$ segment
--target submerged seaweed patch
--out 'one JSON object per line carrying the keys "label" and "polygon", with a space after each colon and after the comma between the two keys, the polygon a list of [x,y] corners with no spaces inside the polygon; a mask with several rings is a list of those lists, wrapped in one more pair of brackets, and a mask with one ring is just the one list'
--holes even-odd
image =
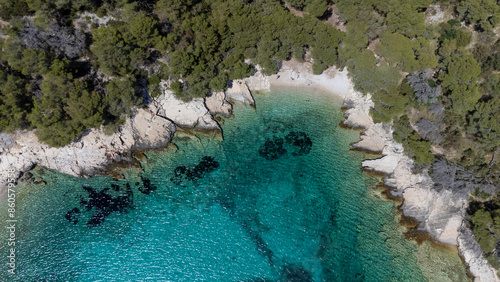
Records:
{"label": "submerged seaweed patch", "polygon": [[[143,185],[139,187],[139,191],[144,194],[150,194],[151,192],[156,190],[158,188],[154,185],[152,185],[150,179],[149,179],[142,177],[141,176],[141,180]],[[137,181],[136,185],[140,184]]]}
{"label": "submerged seaweed patch", "polygon": [[299,148],[296,151],[291,154],[294,155],[301,155],[308,154],[310,151],[312,147],[312,142],[310,138],[308,137],[306,133],[303,132],[291,131],[285,138],[286,143],[295,146]]}
{"label": "submerged seaweed patch", "polygon": [[292,154],[292,155],[297,156],[304,155],[309,153],[312,147],[312,142],[306,133],[297,131],[291,131],[284,138],[273,136],[273,139],[267,138],[264,144],[260,146],[259,151],[260,156],[268,160],[274,160],[278,159],[287,153],[287,149],[285,148],[285,144],[291,146],[296,147]]}
{"label": "submerged seaweed patch", "polygon": [[179,184],[185,179],[192,181],[196,181],[198,179],[203,177],[207,173],[212,172],[219,167],[219,163],[211,156],[205,156],[197,165],[191,168],[184,166],[180,166],[176,167],[174,171],[174,176],[170,179],[174,184]]}
{"label": "submerged seaweed patch", "polygon": [[80,210],[79,209],[75,207],[75,208],[71,210],[66,213],[65,218],[70,222],[74,222],[72,223],[77,224],[79,222],[78,215],[80,214]]}
{"label": "submerged seaweed patch", "polygon": [[284,147],[284,142],[283,138],[273,137],[273,139],[266,139],[265,143],[259,148],[259,154],[263,157],[268,160],[274,160],[278,159],[282,156],[287,153],[286,149]]}
{"label": "submerged seaweed patch", "polygon": [[[80,202],[80,205],[85,207],[86,212],[94,209],[93,215],[87,223],[88,228],[100,225],[107,216],[115,212],[119,212],[124,213],[133,207],[133,193],[129,184],[127,182],[126,187],[126,195],[111,196],[108,192],[111,188],[106,188],[98,192],[97,190],[89,186],[85,186],[81,187],[88,193],[88,199],[82,198]],[[79,221],[78,217],[81,213],[79,209],[76,207],[66,213],[65,218],[70,222],[77,224]],[[120,186],[116,184],[111,184],[112,189],[119,192]]]}

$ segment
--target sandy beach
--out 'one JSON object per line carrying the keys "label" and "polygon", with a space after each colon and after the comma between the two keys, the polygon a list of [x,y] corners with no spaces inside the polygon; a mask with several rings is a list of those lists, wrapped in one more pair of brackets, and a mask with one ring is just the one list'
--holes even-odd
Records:
{"label": "sandy beach", "polygon": [[300,63],[293,59],[289,61],[284,61],[280,70],[277,75],[268,76],[267,78],[272,86],[299,87],[314,87],[328,92],[338,96],[344,100],[353,90],[348,74],[347,69],[339,70],[332,66],[319,75],[314,75],[312,69],[312,63],[308,62]]}

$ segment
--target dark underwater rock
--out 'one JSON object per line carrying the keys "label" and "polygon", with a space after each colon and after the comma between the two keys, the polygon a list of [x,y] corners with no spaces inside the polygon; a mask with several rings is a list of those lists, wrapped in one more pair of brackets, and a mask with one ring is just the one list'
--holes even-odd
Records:
{"label": "dark underwater rock", "polygon": [[287,136],[286,134],[285,140],[287,144],[292,145],[298,147],[296,151],[291,154],[293,155],[301,155],[308,154],[310,151],[312,147],[312,142],[311,140],[306,133],[302,132],[291,131]]}
{"label": "dark underwater rock", "polygon": [[139,191],[144,194],[150,194],[151,192],[156,190],[157,188],[156,186],[152,185],[150,179],[149,179],[142,177],[141,176],[141,180],[143,184],[143,186],[139,187]]}
{"label": "dark underwater rock", "polygon": [[112,182],[111,187],[114,191],[119,191],[120,187],[119,185],[113,183]]}
{"label": "dark underwater rock", "polygon": [[200,178],[201,178],[207,173],[213,172],[219,167],[219,163],[211,156],[205,156],[195,167],[190,168],[183,166],[178,166],[174,171],[174,176],[170,179],[174,184],[179,184],[185,179],[195,181]]}
{"label": "dark underwater rock", "polygon": [[[133,207],[133,193],[129,184],[127,182],[126,189],[126,194],[113,197],[107,192],[111,189],[106,188],[98,192],[98,191],[89,186],[83,186],[83,189],[89,194],[87,199],[81,198],[80,205],[84,206],[87,211],[95,210],[91,218],[87,223],[88,228],[100,225],[107,216],[115,212],[119,212],[124,213]],[[76,224],[78,221],[77,215],[81,213],[78,208],[74,208],[64,216],[67,220]],[[119,185],[113,184],[111,186],[116,192],[115,188],[119,190]]]}
{"label": "dark underwater rock", "polygon": [[79,209],[75,207],[75,208],[71,210],[66,213],[65,218],[70,222],[74,222],[72,223],[77,224],[79,220],[78,217],[79,213],[80,215],[80,211]]}
{"label": "dark underwater rock", "polygon": [[265,143],[264,144],[260,146],[259,151],[260,156],[261,156],[268,160],[274,160],[278,159],[282,156],[287,153],[286,149],[284,147],[284,142],[283,138],[273,137],[273,139],[266,139]]}

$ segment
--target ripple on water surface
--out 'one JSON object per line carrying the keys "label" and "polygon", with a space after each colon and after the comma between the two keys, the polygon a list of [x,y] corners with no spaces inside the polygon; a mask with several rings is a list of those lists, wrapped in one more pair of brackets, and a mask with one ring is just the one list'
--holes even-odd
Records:
{"label": "ripple on water surface", "polygon": [[[203,138],[196,141],[174,140],[179,149],[175,152],[149,152],[143,163],[144,173],[128,169],[125,180],[113,180],[107,177],[80,179],[43,169],[36,169],[33,173],[48,182],[45,186],[20,184],[17,200],[18,227],[17,232],[18,261],[16,279],[24,281],[38,280],[106,281],[144,279],[178,281],[258,281],[268,280],[321,281],[425,281],[415,256],[416,245],[405,241],[397,226],[393,204],[375,197],[370,188],[376,181],[360,172],[361,153],[349,151],[349,143],[355,141],[359,133],[336,127],[343,115],[338,109],[339,101],[327,95],[307,89],[293,91],[281,89],[264,95],[256,95],[257,110],[241,105],[235,107],[236,118],[227,120],[223,126],[224,142]],[[7,253],[7,246],[2,243],[0,250],[2,254]],[[3,202],[1,219],[4,220],[6,206]],[[1,275],[6,275],[6,265],[2,264]]]}

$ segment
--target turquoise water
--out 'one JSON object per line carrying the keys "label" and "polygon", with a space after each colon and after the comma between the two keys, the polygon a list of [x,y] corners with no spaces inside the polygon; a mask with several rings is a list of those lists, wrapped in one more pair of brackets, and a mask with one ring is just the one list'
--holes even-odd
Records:
{"label": "turquoise water", "polygon": [[[337,127],[342,117],[338,101],[328,95],[307,89],[278,89],[269,94],[256,94],[256,110],[238,103],[235,107],[235,118],[226,120],[223,126],[224,142],[208,138],[178,138],[173,140],[179,149],[175,152],[149,152],[142,164],[144,171],[127,170],[125,180],[113,180],[107,177],[80,179],[44,169],[34,169],[33,174],[48,183],[44,185],[19,184],[16,205],[17,270],[15,275],[8,275],[6,263],[1,265],[0,281],[120,281],[125,280],[180,281],[421,281],[425,279],[417,263],[414,244],[406,242],[397,225],[393,204],[380,198],[373,186],[377,181],[360,172],[362,153],[349,151],[349,143],[357,140],[358,132]],[[96,193],[106,188],[112,188],[102,194],[120,207],[85,210],[91,201],[85,187],[93,187]],[[1,259],[9,255],[4,233],[0,248]],[[302,132],[296,144],[286,138],[291,132]],[[5,199],[1,206],[0,221],[5,222],[7,212]],[[150,194],[141,193],[147,185],[147,179],[151,182]],[[260,153],[273,152],[274,157],[263,158]],[[94,215],[96,226],[89,227],[88,222]],[[207,156],[213,157],[214,162],[200,162]],[[66,214],[77,207],[80,213]]]}

